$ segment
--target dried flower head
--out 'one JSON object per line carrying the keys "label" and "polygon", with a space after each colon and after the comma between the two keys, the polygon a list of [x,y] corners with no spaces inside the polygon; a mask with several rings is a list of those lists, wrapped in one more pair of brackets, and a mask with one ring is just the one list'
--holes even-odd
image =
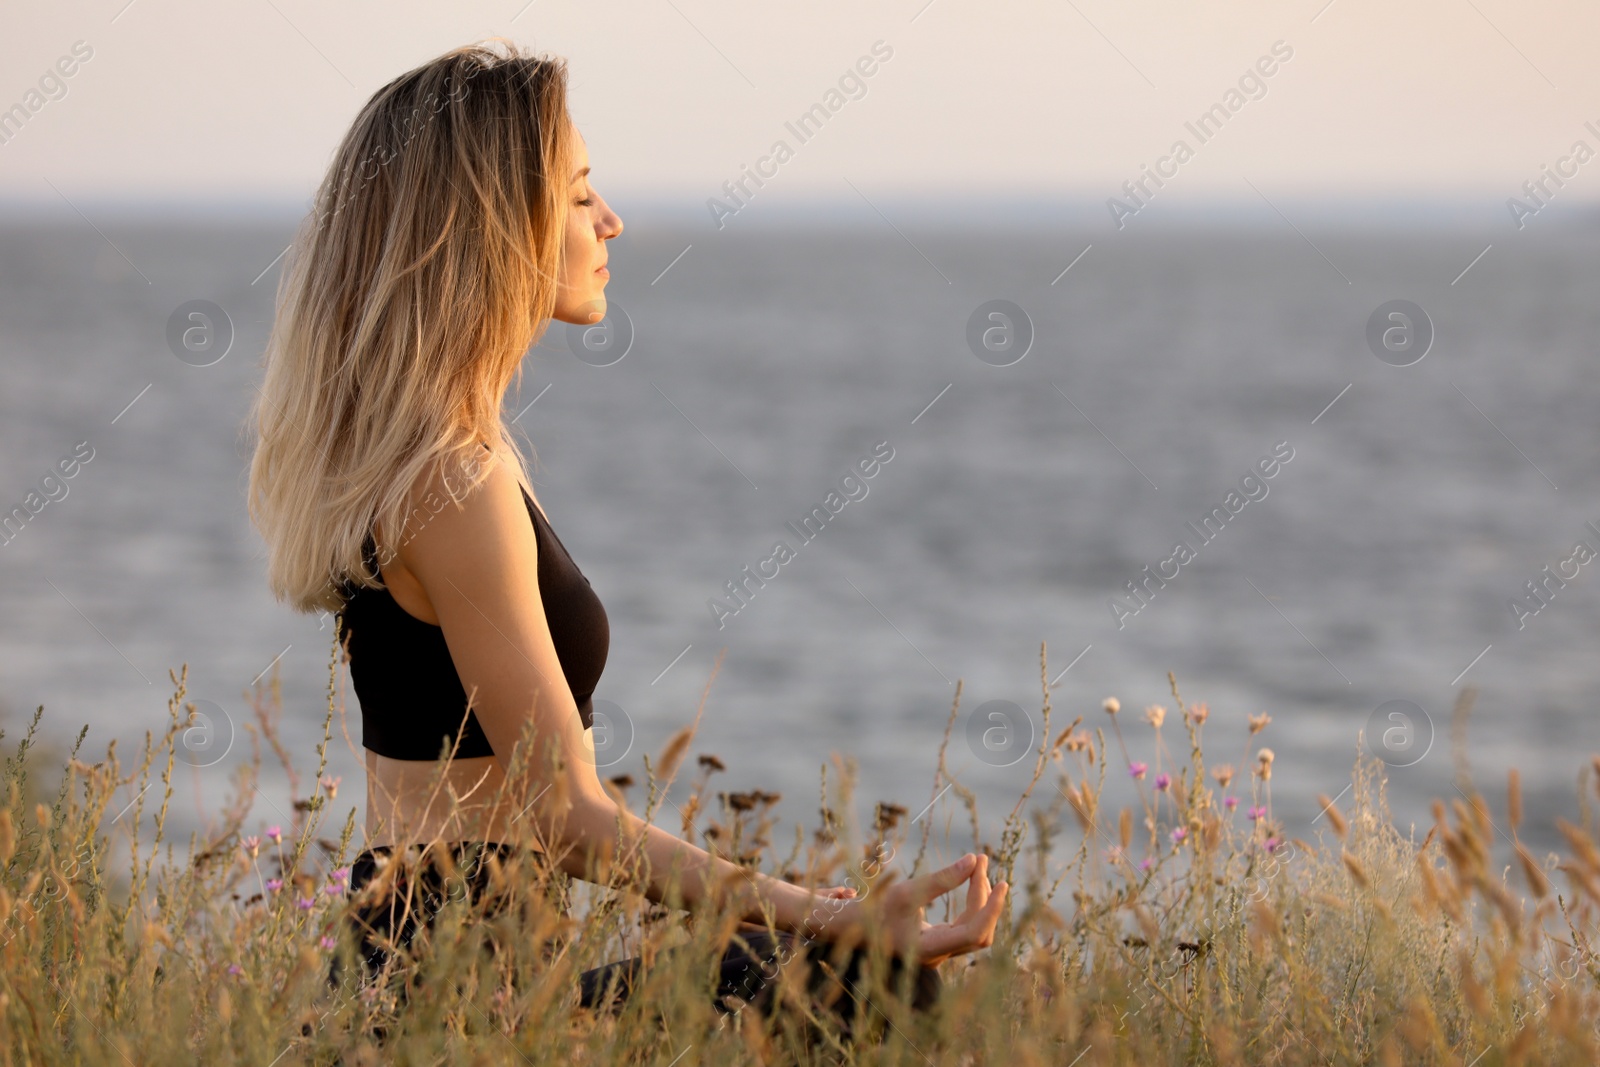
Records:
{"label": "dried flower head", "polygon": [[1191,706],[1187,709],[1188,716],[1194,724],[1199,725],[1204,724],[1207,720],[1209,716],[1209,708],[1207,704],[1202,702]]}
{"label": "dried flower head", "polygon": [[1265,713],[1261,715],[1252,715],[1248,716],[1249,730],[1250,735],[1254,735],[1264,729],[1271,721],[1271,717]]}
{"label": "dried flower head", "polygon": [[1212,773],[1219,786],[1224,789],[1228,787],[1234,777],[1235,771],[1231,765],[1223,765],[1215,768]]}
{"label": "dried flower head", "polygon": [[1120,710],[1120,701],[1115,697],[1107,697],[1103,702],[1103,708],[1106,713],[1110,715],[1116,715]]}
{"label": "dried flower head", "polygon": [[1145,712],[1145,718],[1152,726],[1158,729],[1162,726],[1166,712],[1166,708],[1160,705],[1149,705]]}
{"label": "dried flower head", "polygon": [[1270,748],[1261,748],[1258,753],[1258,762],[1256,773],[1262,780],[1270,780],[1274,753]]}

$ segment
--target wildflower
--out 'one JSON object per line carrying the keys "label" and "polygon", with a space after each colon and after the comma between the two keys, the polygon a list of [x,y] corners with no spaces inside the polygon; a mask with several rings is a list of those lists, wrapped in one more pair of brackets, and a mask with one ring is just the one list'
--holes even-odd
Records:
{"label": "wildflower", "polygon": [[228,965],[227,974],[238,976],[243,974],[243,969],[236,963]]}
{"label": "wildflower", "polygon": [[1278,838],[1274,837],[1268,837],[1264,843],[1264,848],[1269,854],[1274,852],[1280,843]]}
{"label": "wildflower", "polygon": [[326,885],[323,890],[326,895],[333,896],[337,896],[343,893],[345,887],[342,882],[334,881]]}
{"label": "wildflower", "polygon": [[1186,828],[1182,827],[1176,827],[1171,832],[1171,840],[1175,843],[1181,843],[1188,837],[1188,832]]}
{"label": "wildflower", "polygon": [[1252,715],[1248,716],[1249,728],[1250,735],[1254,735],[1262,730],[1270,723],[1271,719],[1269,715],[1264,714],[1260,715]]}
{"label": "wildflower", "polygon": [[281,844],[282,836],[281,826],[273,825],[266,828],[266,835],[276,844]]}
{"label": "wildflower", "polygon": [[311,910],[315,903],[314,898],[306,897],[308,898],[302,898],[297,901],[297,907],[301,910]]}
{"label": "wildflower", "polygon": [[1166,712],[1166,709],[1160,705],[1151,705],[1146,709],[1145,716],[1146,720],[1155,728],[1159,729],[1163,723]]}
{"label": "wildflower", "polygon": [[276,892],[281,889],[283,885],[283,881],[278,878],[268,878],[265,883],[265,887],[268,892]]}
{"label": "wildflower", "polygon": [[1139,869],[1142,871],[1147,871],[1153,866],[1153,858],[1147,857],[1139,863]]}
{"label": "wildflower", "polygon": [[1195,725],[1201,725],[1205,723],[1209,716],[1209,706],[1205,703],[1199,703],[1190,707],[1187,712],[1188,716]]}
{"label": "wildflower", "polygon": [[1155,788],[1162,791],[1166,790],[1170,784],[1170,777],[1164,773],[1158,775],[1154,781]]}
{"label": "wildflower", "polygon": [[1258,822],[1266,817],[1267,811],[1265,807],[1257,805],[1250,808],[1248,814],[1251,821]]}
{"label": "wildflower", "polygon": [[1120,710],[1120,701],[1114,697],[1108,697],[1103,702],[1103,709],[1109,715],[1116,715]]}
{"label": "wildflower", "polygon": [[1147,764],[1140,762],[1131,762],[1129,765],[1129,771],[1132,777],[1136,780],[1142,780],[1145,776],[1147,772]]}
{"label": "wildflower", "polygon": [[1113,863],[1123,861],[1123,851],[1121,847],[1115,845],[1108,848],[1106,852],[1107,860]]}
{"label": "wildflower", "polygon": [[1225,798],[1224,803],[1225,808],[1231,812],[1236,808],[1239,802],[1239,798],[1235,796],[1229,796]]}
{"label": "wildflower", "polygon": [[1271,776],[1271,768],[1275,755],[1270,748],[1259,749],[1257,775],[1264,780],[1269,780]]}
{"label": "wildflower", "polygon": [[320,783],[327,793],[329,799],[334,799],[337,794],[337,789],[339,784],[342,780],[342,776],[326,776],[322,778]]}
{"label": "wildflower", "polygon": [[260,842],[257,836],[246,836],[241,843],[241,848],[251,859],[255,859],[258,855]]}
{"label": "wildflower", "polygon": [[349,876],[349,868],[337,868],[330,873],[330,878],[335,882],[342,884],[347,883]]}
{"label": "wildflower", "polygon": [[1213,776],[1221,788],[1226,789],[1232,781],[1235,773],[1234,768],[1230,765],[1224,765],[1218,767],[1213,770]]}
{"label": "wildflower", "polygon": [[325,935],[320,938],[320,946],[325,950],[331,950],[335,948],[337,943],[336,939],[331,936]]}

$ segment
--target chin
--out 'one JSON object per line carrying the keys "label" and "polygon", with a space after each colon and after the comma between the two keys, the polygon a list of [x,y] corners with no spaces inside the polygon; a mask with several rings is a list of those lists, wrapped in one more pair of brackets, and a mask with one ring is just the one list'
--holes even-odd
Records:
{"label": "chin", "polygon": [[608,309],[607,301],[603,295],[598,295],[564,312],[552,316],[559,321],[577,325],[593,325],[603,320]]}

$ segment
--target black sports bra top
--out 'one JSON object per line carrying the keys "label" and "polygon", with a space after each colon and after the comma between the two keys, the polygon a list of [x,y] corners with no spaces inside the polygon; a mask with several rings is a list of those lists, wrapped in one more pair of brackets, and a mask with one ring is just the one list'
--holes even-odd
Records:
{"label": "black sports bra top", "polygon": [[[456,758],[492,756],[494,752],[473,711],[461,722],[468,701],[441,629],[406,612],[387,589],[349,585],[341,612],[352,681],[361,709],[363,747],[383,756],[401,760],[438,760],[443,743],[461,733]],[[609,624],[601,602],[525,489],[521,491],[538,539],[537,581],[552,641],[585,730],[592,726],[592,695],[608,658]],[[364,548],[368,566],[377,572],[375,542],[369,533]]]}

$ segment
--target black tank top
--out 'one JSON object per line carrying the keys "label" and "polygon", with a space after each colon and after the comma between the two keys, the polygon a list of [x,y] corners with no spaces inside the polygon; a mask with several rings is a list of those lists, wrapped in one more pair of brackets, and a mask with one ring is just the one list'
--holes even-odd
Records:
{"label": "black tank top", "polygon": [[[352,682],[361,708],[363,748],[399,760],[437,760],[444,740],[462,735],[456,758],[491,756],[495,754],[473,711],[460,724],[468,701],[440,626],[424,622],[401,608],[387,588],[360,587],[347,582],[342,610]],[[602,604],[525,489],[521,490],[538,541],[537,582],[553,644],[585,729],[592,726],[592,696],[607,659],[610,629]],[[368,567],[377,572],[375,541],[369,533],[364,549]]]}

